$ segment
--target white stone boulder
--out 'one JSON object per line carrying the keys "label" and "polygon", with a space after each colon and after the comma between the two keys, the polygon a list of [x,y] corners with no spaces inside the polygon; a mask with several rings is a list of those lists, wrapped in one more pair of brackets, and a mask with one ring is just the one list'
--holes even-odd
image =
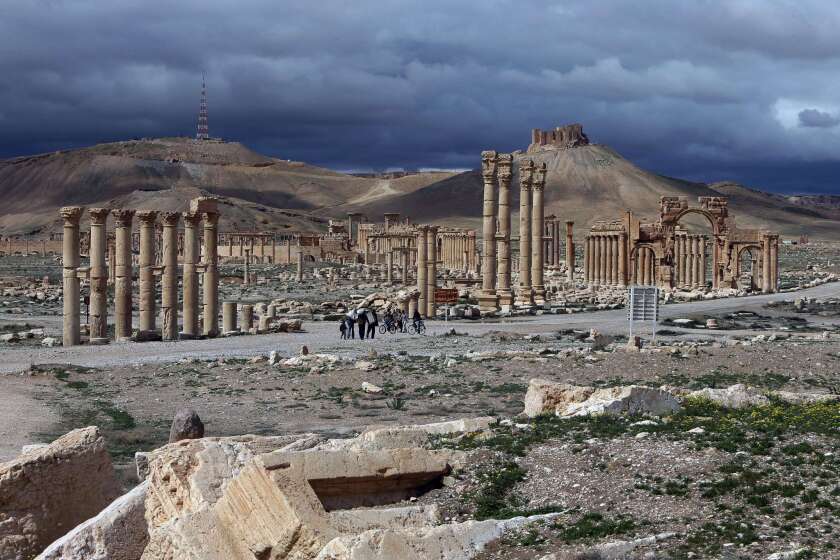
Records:
{"label": "white stone boulder", "polygon": [[681,408],[678,399],[669,392],[659,389],[635,385],[603,389],[559,383],[541,379],[531,379],[525,399],[525,414],[530,417],[552,413],[562,417],[580,416],[596,414],[646,414],[658,416],[675,412]]}
{"label": "white stone boulder", "polygon": [[736,384],[726,388],[706,388],[694,391],[688,394],[691,397],[707,399],[726,408],[730,408],[735,409],[769,404],[769,399],[758,389],[741,384]]}

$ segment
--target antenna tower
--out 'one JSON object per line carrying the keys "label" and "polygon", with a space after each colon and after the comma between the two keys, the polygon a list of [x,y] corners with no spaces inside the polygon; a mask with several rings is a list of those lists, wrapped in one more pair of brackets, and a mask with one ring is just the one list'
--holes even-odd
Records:
{"label": "antenna tower", "polygon": [[204,73],[202,73],[202,88],[200,106],[197,127],[196,139],[201,140],[209,139],[208,116],[206,92],[206,83]]}

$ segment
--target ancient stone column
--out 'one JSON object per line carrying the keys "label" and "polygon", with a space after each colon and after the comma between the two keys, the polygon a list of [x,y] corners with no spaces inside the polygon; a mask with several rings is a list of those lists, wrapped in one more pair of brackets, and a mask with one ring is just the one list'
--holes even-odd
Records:
{"label": "ancient stone column", "polygon": [[[482,289],[479,295],[480,309],[484,311],[496,311],[498,304],[496,286],[496,228],[495,205],[495,187],[497,160],[497,153],[493,151],[483,151],[481,155],[482,161],[483,199],[483,236],[482,259]],[[425,239],[421,240],[418,236],[418,259],[421,246],[425,246]],[[421,310],[425,302],[424,288],[421,288]],[[426,267],[421,267],[418,260],[418,271]]]}
{"label": "ancient stone column", "polygon": [[536,304],[541,305],[545,303],[546,290],[544,284],[544,190],[547,164],[543,163],[535,167],[533,174],[532,186],[531,245],[531,274],[533,297]]}
{"label": "ancient stone column", "polygon": [[115,339],[120,340],[128,340],[132,335],[132,226],[134,211],[121,209],[112,211],[115,218],[116,261],[115,300]]}
{"label": "ancient stone column", "polygon": [[427,318],[434,318],[436,313],[435,292],[437,281],[436,277],[437,265],[437,238],[438,226],[428,226],[426,239],[427,243],[427,269],[426,280],[427,284],[426,295],[426,314]]}
{"label": "ancient stone column", "polygon": [[180,218],[180,212],[165,212],[162,215],[163,227],[162,276],[161,316],[162,324],[162,339],[166,341],[177,340],[178,335],[178,225]]}
{"label": "ancient stone column", "polygon": [[[573,238],[573,231],[574,221],[566,221],[566,235],[565,256],[567,268],[567,280],[572,283],[574,279],[575,259],[575,246]],[[556,258],[555,263],[559,262],[559,249]],[[558,230],[559,228],[559,222],[558,224]]]}
{"label": "ancient stone column", "polygon": [[116,267],[115,266],[115,258],[116,252],[115,241],[113,237],[109,237],[108,242],[108,264],[109,284],[114,285],[116,277],[115,274]]}
{"label": "ancient stone column", "polygon": [[203,285],[203,327],[204,335],[214,337],[218,335],[218,259],[217,248],[219,215],[217,211],[204,212],[203,228],[204,232],[204,262]]}
{"label": "ancient stone column", "polygon": [[408,271],[409,261],[408,254],[407,250],[403,249],[400,254],[401,267],[402,277],[402,284],[404,287],[408,287],[409,279],[409,275]]}
{"label": "ancient stone column", "polygon": [[236,332],[237,328],[237,302],[225,301],[222,308],[223,320],[222,318],[223,333],[228,334]]}
{"label": "ancient stone column", "polygon": [[702,269],[701,264],[702,259],[701,254],[703,246],[701,236],[695,234],[694,239],[694,245],[693,249],[694,255],[694,287],[696,288],[701,286],[701,273]]}
{"label": "ancient stone column", "polygon": [[243,285],[250,285],[250,270],[251,250],[246,248],[244,251],[245,252],[244,259]]}
{"label": "ancient stone column", "polygon": [[770,250],[770,291],[775,294],[778,290],[778,286],[779,282],[778,277],[779,264],[778,257],[779,237],[774,235],[771,239]]}
{"label": "ancient stone column", "polygon": [[646,248],[640,250],[640,274],[642,282],[642,285],[650,285],[649,268],[649,250]]}
{"label": "ancient stone column", "polygon": [[389,286],[393,285],[393,252],[389,251],[386,256],[386,282]]}
{"label": "ancient stone column", "polygon": [[690,257],[689,254],[688,239],[686,235],[680,237],[681,245],[681,258],[680,262],[681,274],[681,283],[683,287],[690,287],[690,280],[688,272],[688,265]]}
{"label": "ancient stone column", "polygon": [[517,297],[517,303],[526,305],[532,303],[533,299],[531,271],[531,219],[532,215],[531,202],[531,189],[535,166],[532,160],[526,159],[520,163],[519,175],[520,185],[520,219],[519,230],[520,248],[519,271],[519,289]]}
{"label": "ancient stone column", "polygon": [[427,309],[427,243],[426,239],[427,235],[427,226],[418,226],[417,231],[417,286],[419,293],[418,302],[421,315],[425,314]]}
{"label": "ancient stone column", "polygon": [[139,288],[139,332],[146,333],[156,330],[155,312],[156,304],[155,271],[156,258],[155,251],[156,247],[155,238],[156,234],[155,226],[158,213],[154,211],[141,211],[136,214],[140,224]]}
{"label": "ancient stone column", "polygon": [[89,335],[91,344],[101,344],[107,342],[107,292],[108,274],[106,266],[106,223],[109,210],[104,208],[93,208],[88,211],[90,218],[90,246],[89,250],[90,264],[89,276],[90,284]]}
{"label": "ancient stone column", "polygon": [[241,307],[241,328],[242,332],[247,333],[253,328],[253,305],[249,304],[243,304]]}
{"label": "ancient stone column", "polygon": [[606,253],[606,285],[615,285],[614,278],[616,270],[615,264],[614,262],[616,254],[614,247],[614,236],[610,234],[605,235]]}
{"label": "ancient stone column", "polygon": [[680,236],[675,235],[674,240],[674,254],[673,258],[674,266],[674,274],[673,278],[675,287],[682,287],[682,277],[680,264],[682,256],[682,245]]}
{"label": "ancient stone column", "polygon": [[592,243],[591,235],[587,234],[584,240],[584,280],[587,285],[591,285],[592,283],[591,271],[592,271],[591,263],[592,251],[591,247]]}
{"label": "ancient stone column", "polygon": [[762,293],[770,293],[771,289],[771,261],[770,236],[766,234],[762,235],[762,252],[761,256],[762,260]]}
{"label": "ancient stone column", "polygon": [[499,232],[496,238],[498,243],[498,265],[497,286],[498,304],[503,310],[508,310],[513,303],[513,293],[511,285],[511,254],[512,250],[511,241],[511,189],[512,167],[512,155],[504,153],[497,156],[497,172],[499,191],[499,203],[498,216]]}
{"label": "ancient stone column", "polygon": [[183,217],[185,225],[184,234],[183,283],[183,327],[182,332],[185,337],[194,337],[199,334],[198,319],[198,277],[196,266],[199,259],[198,230],[202,215],[198,213],[184,212]]}
{"label": "ancient stone column", "polygon": [[63,346],[79,345],[81,340],[80,325],[80,294],[78,272],[80,261],[80,241],[79,224],[84,208],[80,207],[62,207],[59,213],[63,219],[63,258],[62,262],[63,272]]}
{"label": "ancient stone column", "polygon": [[623,231],[619,234],[618,245],[618,282],[620,286],[628,286],[627,261],[627,233]]}
{"label": "ancient stone column", "polygon": [[304,255],[301,247],[298,252],[297,265],[296,278],[298,282],[302,282],[304,278]]}
{"label": "ancient stone column", "polygon": [[408,304],[408,313],[409,321],[413,317],[415,312],[418,308],[419,296],[415,295],[411,295]]}
{"label": "ancient stone column", "polygon": [[608,283],[607,276],[607,239],[605,234],[601,233],[598,236],[598,278],[598,285],[605,285]]}

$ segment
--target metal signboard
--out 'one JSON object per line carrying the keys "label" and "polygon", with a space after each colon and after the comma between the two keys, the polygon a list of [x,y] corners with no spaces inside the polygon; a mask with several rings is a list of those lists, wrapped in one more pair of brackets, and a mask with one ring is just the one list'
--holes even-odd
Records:
{"label": "metal signboard", "polygon": [[651,322],[653,335],[655,341],[656,324],[658,320],[659,294],[659,289],[654,286],[641,286],[635,285],[628,288],[627,311],[628,320],[630,324],[630,337],[633,338],[633,326],[634,322]]}
{"label": "metal signboard", "polygon": [[458,301],[458,288],[436,288],[434,294],[435,304],[448,305],[456,304]]}

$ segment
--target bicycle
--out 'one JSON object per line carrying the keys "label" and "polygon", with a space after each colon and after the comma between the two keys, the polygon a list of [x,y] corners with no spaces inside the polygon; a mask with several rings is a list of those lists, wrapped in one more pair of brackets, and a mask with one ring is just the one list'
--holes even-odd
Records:
{"label": "bicycle", "polygon": [[397,331],[396,325],[392,322],[387,324],[381,324],[378,329],[380,334],[385,334],[386,332],[390,334],[395,334]]}
{"label": "bicycle", "polygon": [[426,328],[423,322],[421,320],[420,322],[411,324],[408,329],[410,334],[417,334],[422,335],[426,332]]}

